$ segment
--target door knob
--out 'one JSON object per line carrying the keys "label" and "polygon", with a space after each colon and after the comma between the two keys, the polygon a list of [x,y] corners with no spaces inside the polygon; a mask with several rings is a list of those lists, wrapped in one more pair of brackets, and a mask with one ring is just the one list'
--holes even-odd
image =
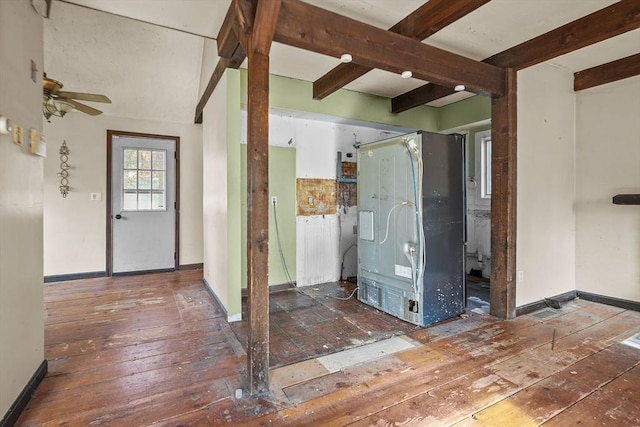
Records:
{"label": "door knob", "polygon": [[119,219],[118,220],[122,218],[122,215],[120,214],[116,214],[115,217],[115,219]]}

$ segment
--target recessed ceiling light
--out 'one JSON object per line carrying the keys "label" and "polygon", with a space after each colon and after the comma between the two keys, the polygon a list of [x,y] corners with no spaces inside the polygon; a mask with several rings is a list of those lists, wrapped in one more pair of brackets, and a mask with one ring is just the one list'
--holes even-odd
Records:
{"label": "recessed ceiling light", "polygon": [[352,55],[351,55],[347,53],[341,55],[340,60],[343,63],[348,63],[352,61]]}
{"label": "recessed ceiling light", "polygon": [[412,77],[412,72],[410,71],[403,71],[401,75],[402,78],[407,79]]}
{"label": "recessed ceiling light", "polygon": [[466,90],[465,85],[459,84],[454,87],[454,90],[458,92]]}

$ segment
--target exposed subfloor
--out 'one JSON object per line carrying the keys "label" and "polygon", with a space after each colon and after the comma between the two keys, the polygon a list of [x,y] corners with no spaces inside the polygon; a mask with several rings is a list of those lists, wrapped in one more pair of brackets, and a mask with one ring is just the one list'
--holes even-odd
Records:
{"label": "exposed subfloor", "polygon": [[[270,294],[270,367],[277,367],[294,363],[378,341],[398,335],[406,334],[421,328],[357,301],[356,284],[348,281],[339,281],[310,286],[280,290]],[[489,290],[487,281],[477,280],[470,280],[467,287],[467,315],[489,314]],[[246,352],[247,342],[247,321],[231,322],[231,327]],[[247,319],[247,311],[246,298],[243,298],[243,319]]]}
{"label": "exposed subfloor", "polygon": [[[363,425],[550,426],[591,425],[640,426],[640,349],[621,343],[640,332],[640,313],[581,300],[565,303],[559,311],[549,308],[505,322],[483,314],[411,331],[379,342],[270,370],[271,392],[262,396],[235,398],[235,391],[243,386],[247,357],[219,308],[203,288],[201,271],[188,271],[129,277],[105,278],[46,284],[45,354],[50,368],[17,425],[112,425],[116,426],[257,425]],[[322,327],[332,330],[330,318]]]}
{"label": "exposed subfloor", "polygon": [[[324,355],[414,331],[419,327],[396,318],[358,301],[355,292],[356,284],[344,281],[311,286],[287,289],[271,293],[269,298],[270,306],[269,316],[270,322],[270,367],[276,367],[293,363]],[[247,321],[230,323],[232,329],[246,351],[247,337]],[[246,299],[243,299],[243,319],[246,319]]]}

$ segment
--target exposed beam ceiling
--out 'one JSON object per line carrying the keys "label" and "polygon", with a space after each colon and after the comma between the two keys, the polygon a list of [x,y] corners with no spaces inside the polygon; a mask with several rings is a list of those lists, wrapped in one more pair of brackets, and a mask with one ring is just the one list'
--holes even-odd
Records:
{"label": "exposed beam ceiling", "polygon": [[[623,0],[619,2],[564,25],[558,28],[487,58],[483,62],[501,67],[521,69],[534,65],[635,29],[640,28],[640,0]],[[393,98],[392,103],[392,112],[398,113],[435,100],[454,93],[453,89],[432,89],[422,87]]]}
{"label": "exposed beam ceiling", "polygon": [[351,53],[354,62],[372,68],[377,68],[399,74],[406,70],[410,70],[416,78],[448,85],[464,84],[470,91],[498,95],[504,94],[504,73],[501,68],[469,59],[419,42],[408,37],[386,31],[353,19],[295,0],[283,0],[274,40],[278,42],[330,56],[339,57],[343,53]]}
{"label": "exposed beam ceiling", "polygon": [[[490,1],[491,0],[430,0],[388,30],[388,31],[420,40],[424,39]],[[348,64],[341,64],[330,71],[322,77],[314,82],[313,91],[313,99],[322,99],[372,70],[372,68],[357,64],[350,63]]]}
{"label": "exposed beam ceiling", "polygon": [[604,84],[640,75],[640,53],[589,69],[574,73],[574,90],[578,91],[590,88]]}

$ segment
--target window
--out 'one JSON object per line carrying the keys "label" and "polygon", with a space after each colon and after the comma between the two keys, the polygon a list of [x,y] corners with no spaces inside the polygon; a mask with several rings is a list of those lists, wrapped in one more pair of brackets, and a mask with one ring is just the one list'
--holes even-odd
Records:
{"label": "window", "polygon": [[491,142],[492,144],[491,136],[481,138],[481,178],[480,182],[481,188],[481,198],[490,198],[491,196],[492,185],[491,178],[491,148],[492,150]]}
{"label": "window", "polygon": [[474,142],[474,149],[475,159],[473,163],[474,167],[474,173],[473,173],[475,185],[474,198],[473,204],[483,208],[490,206],[491,202],[492,186],[492,173],[491,169],[492,147],[492,139],[491,130],[483,130],[475,133]]}
{"label": "window", "polygon": [[166,211],[166,150],[127,149],[126,147],[123,151],[123,201],[122,205],[124,211]]}

